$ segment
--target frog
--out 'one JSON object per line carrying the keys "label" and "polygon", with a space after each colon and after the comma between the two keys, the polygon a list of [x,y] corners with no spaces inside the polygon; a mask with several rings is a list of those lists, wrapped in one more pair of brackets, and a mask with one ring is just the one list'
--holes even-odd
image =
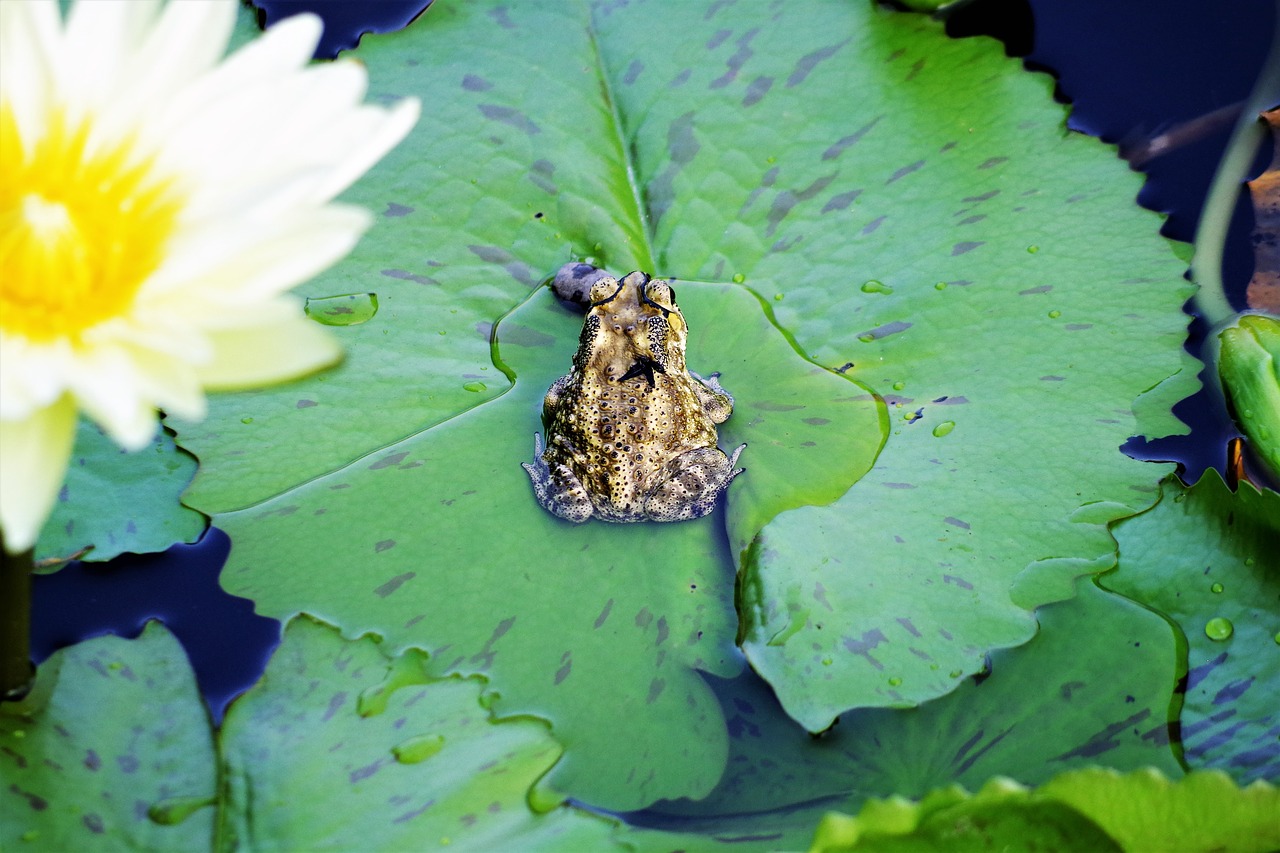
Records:
{"label": "frog", "polygon": [[720,385],[718,373],[703,378],[686,367],[687,324],[670,282],[636,270],[619,279],[605,273],[584,274],[581,264],[575,273],[587,311],[570,372],[555,381],[544,396],[542,414],[547,443],[535,432],[533,463],[521,463],[529,475],[538,503],[552,514],[575,524],[594,518],[609,522],[671,522],[700,518],[710,513],[729,484],[746,469],[735,467],[745,443],[728,456],[719,447],[716,425],[725,422],[733,412],[733,397]]}

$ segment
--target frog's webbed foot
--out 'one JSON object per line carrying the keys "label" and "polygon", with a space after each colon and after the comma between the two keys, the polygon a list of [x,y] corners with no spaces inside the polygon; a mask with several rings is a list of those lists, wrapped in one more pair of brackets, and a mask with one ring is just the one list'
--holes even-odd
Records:
{"label": "frog's webbed foot", "polygon": [[571,469],[559,462],[553,469],[549,467],[543,457],[543,447],[541,435],[535,432],[535,443],[534,462],[521,464],[530,477],[538,503],[545,509],[555,515],[575,523],[585,522],[592,516],[594,509],[586,490]]}
{"label": "frog's webbed foot", "polygon": [[734,400],[731,394],[722,387],[718,381],[719,373],[713,373],[704,378],[695,373],[690,372],[690,376],[696,381],[694,387],[704,411],[713,423],[724,423],[732,413]]}
{"label": "frog's webbed foot", "polygon": [[731,456],[727,456],[716,447],[697,448],[684,453],[667,463],[664,476],[645,503],[645,511],[648,518],[655,521],[679,521],[699,518],[711,512],[717,499],[735,477],[746,470],[735,466],[745,444],[737,448]]}

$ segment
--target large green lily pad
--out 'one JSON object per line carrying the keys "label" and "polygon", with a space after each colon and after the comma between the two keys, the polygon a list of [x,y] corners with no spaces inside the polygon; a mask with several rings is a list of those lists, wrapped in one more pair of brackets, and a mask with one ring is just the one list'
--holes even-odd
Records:
{"label": "large green lily pad", "polygon": [[1280,534],[1280,494],[1242,482],[1233,494],[1212,468],[1189,490],[1173,477],[1163,483],[1161,501],[1153,510],[1116,526],[1115,534],[1120,546],[1120,567],[1102,578],[1104,585],[1167,616],[1185,640],[1185,695],[1180,718],[1186,760],[1194,767],[1223,769],[1242,782],[1258,779],[1280,780],[1280,742],[1276,741],[1280,718]]}
{"label": "large green lily pad", "polygon": [[[335,328],[350,356],[340,368],[289,386],[220,398],[205,425],[179,429],[203,465],[187,501],[222,518],[236,542],[225,584],[275,615],[313,607],[351,632],[377,628],[395,645],[423,645],[441,670],[487,672],[509,710],[545,713],[568,747],[555,784],[616,809],[711,790],[723,767],[725,725],[696,672],[736,673],[732,633],[795,719],[816,732],[853,707],[913,705],[954,690],[993,650],[1025,643],[1036,630],[1031,608],[1071,595],[1073,578],[1114,564],[1108,522],[1148,507],[1168,466],[1132,461],[1117,450],[1130,436],[1178,431],[1166,404],[1192,391],[1196,365],[1181,351],[1187,286],[1153,215],[1133,205],[1140,180],[1097,141],[1066,133],[1049,77],[1027,74],[992,41],[947,39],[938,23],[864,2],[692,4],[573,2],[514,6],[440,1],[403,33],[366,39],[356,54],[369,66],[373,98],[422,97],[426,115],[414,133],[346,197],[384,214],[352,256],[302,289],[310,297],[377,292],[379,311],[364,324]],[[716,517],[668,530],[588,525],[566,549],[550,519],[506,512],[532,503],[517,463],[528,459],[540,390],[566,364],[573,343],[545,317],[526,323],[529,351],[542,334],[557,352],[544,369],[509,361],[517,383],[507,395],[487,339],[494,323],[562,262],[586,256],[609,268],[745,284],[770,306],[776,327],[817,363],[851,377],[849,406],[875,411],[868,387],[887,404],[889,437],[872,470],[826,507],[858,465],[829,455],[830,483],[814,482],[814,444],[833,431],[816,423],[747,448],[723,518],[735,567],[726,565]],[[724,433],[734,442],[752,410],[749,390],[770,374],[732,374],[762,336],[720,329],[715,352],[704,339],[689,354],[695,370],[719,370],[743,405]],[[789,470],[796,499],[765,509],[757,485],[789,479],[770,451],[808,461]],[[879,420],[839,434],[867,462],[885,435]],[[569,686],[590,673],[611,678],[571,697]],[[730,568],[742,570],[736,627]],[[570,639],[612,632],[611,643],[582,645]],[[600,723],[627,719],[627,739]],[[722,311],[689,315],[694,330]],[[515,562],[501,559],[525,528]]]}
{"label": "large green lily pad", "polygon": [[[432,652],[432,673],[484,673],[500,696],[494,706],[501,714],[532,713],[551,720],[569,752],[552,777],[555,785],[610,808],[634,808],[660,798],[707,793],[721,777],[727,745],[724,721],[700,671],[727,678],[740,672],[741,660],[734,647],[733,572],[720,535],[721,515],[681,524],[571,525],[541,510],[518,460],[531,458],[544,390],[566,369],[582,320],[542,289],[497,326],[497,359],[517,379],[501,398],[250,510],[216,517],[235,543],[223,584],[234,594],[252,598],[261,612],[284,618],[301,608],[355,631],[374,631],[396,647],[419,646]],[[764,522],[778,508],[834,498],[871,465],[880,440],[880,409],[857,384],[802,360],[768,322],[754,297],[737,286],[680,283],[677,296],[692,329],[693,370],[717,367],[737,399],[726,441],[749,443],[740,461],[749,469],[729,490],[730,511]],[[751,340],[751,347],[732,345],[739,334]],[[807,468],[811,475],[799,480],[786,475]]]}

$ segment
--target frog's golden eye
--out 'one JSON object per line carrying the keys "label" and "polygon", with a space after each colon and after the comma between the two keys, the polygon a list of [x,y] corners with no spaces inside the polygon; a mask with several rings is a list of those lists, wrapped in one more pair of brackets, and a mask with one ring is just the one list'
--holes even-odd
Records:
{"label": "frog's golden eye", "polygon": [[648,282],[642,291],[641,302],[652,306],[660,310],[666,317],[676,308],[674,290],[666,280],[656,279]]}
{"label": "frog's golden eye", "polygon": [[608,303],[618,296],[624,286],[619,281],[611,276],[606,276],[597,280],[591,287],[589,309]]}

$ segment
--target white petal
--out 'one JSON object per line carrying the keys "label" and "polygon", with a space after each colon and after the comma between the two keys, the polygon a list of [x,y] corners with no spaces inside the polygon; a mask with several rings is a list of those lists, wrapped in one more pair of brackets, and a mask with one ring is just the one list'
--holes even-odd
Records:
{"label": "white petal", "polygon": [[55,74],[50,62],[59,55],[61,40],[61,21],[56,4],[50,0],[25,3],[0,2],[0,55],[3,59],[3,71],[0,75],[0,99],[13,110],[20,136],[27,145],[42,137],[44,132],[45,106],[53,97]]}
{"label": "white petal", "polygon": [[330,334],[317,324],[302,317],[300,308],[296,317],[281,323],[214,333],[212,337],[217,353],[213,363],[200,372],[207,388],[217,390],[231,390],[245,388],[297,378],[334,363],[341,359],[342,351]]}
{"label": "white petal", "polygon": [[262,84],[305,67],[311,58],[321,37],[323,26],[320,18],[313,14],[307,13],[291,17],[273,26],[262,36],[253,40],[230,56],[215,68],[185,88],[170,106],[162,121],[171,132],[190,119],[192,115],[224,97],[235,97]]}
{"label": "white petal", "polygon": [[69,354],[64,342],[42,345],[32,344],[24,339],[0,332],[0,419],[15,420],[31,417],[35,411],[50,406],[66,392],[63,377]]}
{"label": "white petal", "polygon": [[[349,253],[373,219],[367,210],[351,206],[331,205],[321,208],[286,212],[276,219],[272,227],[261,226],[253,216],[240,221],[230,220],[192,232],[187,240],[174,243],[173,253],[145,286],[141,299],[176,291],[199,292],[208,302],[229,304],[236,312],[236,324],[252,324],[256,303],[279,294],[315,276]],[[206,318],[193,318],[205,328],[212,327]]]}
{"label": "white petal", "polygon": [[402,141],[418,120],[420,115],[420,103],[417,98],[404,98],[389,112],[379,110],[379,120],[365,131],[364,138],[352,145],[342,161],[315,190],[314,200],[328,201],[353,183],[392,148]]}
{"label": "white petal", "polygon": [[0,528],[3,532],[5,548],[12,553],[20,553],[34,546],[40,530],[51,511],[64,479],[74,440],[76,417],[75,408],[69,398],[63,398],[53,405],[45,408],[22,420],[0,420]]}
{"label": "white petal", "polygon": [[157,418],[154,403],[145,393],[143,378],[124,347],[96,346],[91,353],[78,359],[66,379],[77,404],[120,446],[131,451],[143,448],[154,436]]}
{"label": "white petal", "polygon": [[[62,95],[71,100],[79,113],[94,113],[97,106],[111,102],[113,93],[119,90],[125,66],[135,57],[152,26],[160,9],[156,0],[81,0],[73,5],[66,21],[63,54],[58,57],[60,76],[59,85]],[[101,117],[108,120],[118,118],[109,114]]]}
{"label": "white petal", "polygon": [[224,54],[235,23],[236,13],[236,0],[183,0],[167,4],[159,20],[147,35],[146,40],[131,57],[122,87],[128,90],[119,92],[130,104],[145,107],[159,102],[167,105],[175,93],[214,67]]}

